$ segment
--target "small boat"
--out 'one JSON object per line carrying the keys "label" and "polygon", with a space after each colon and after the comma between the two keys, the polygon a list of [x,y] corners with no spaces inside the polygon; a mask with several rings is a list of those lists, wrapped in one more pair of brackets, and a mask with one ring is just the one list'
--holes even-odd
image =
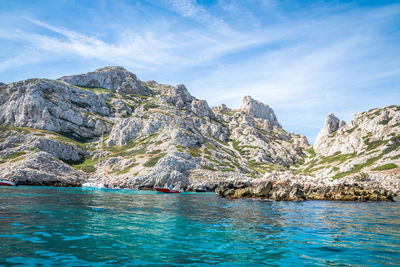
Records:
{"label": "small boat", "polygon": [[105,186],[101,183],[95,182],[89,181],[91,182],[87,182],[83,184],[82,183],[82,188],[89,189],[100,189],[104,187]]}
{"label": "small boat", "polygon": [[0,180],[0,186],[16,186],[15,183],[14,183],[10,181],[4,180]]}
{"label": "small boat", "polygon": [[165,188],[159,187],[155,187],[154,189],[159,192],[166,193],[181,193],[181,191],[180,190]]}

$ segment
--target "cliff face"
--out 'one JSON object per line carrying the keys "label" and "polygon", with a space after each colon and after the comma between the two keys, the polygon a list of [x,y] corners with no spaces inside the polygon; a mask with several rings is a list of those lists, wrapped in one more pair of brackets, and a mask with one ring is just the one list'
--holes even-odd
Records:
{"label": "cliff face", "polygon": [[[244,97],[242,107],[235,111],[224,106],[210,108],[206,101],[191,96],[184,85],[173,86],[160,84],[154,81],[142,82],[133,74],[120,67],[106,67],[85,74],[62,77],[56,80],[33,79],[0,86],[0,116],[1,130],[0,135],[1,156],[0,170],[5,174],[3,178],[16,180],[21,183],[54,184],[68,184],[65,177],[71,177],[71,184],[79,184],[90,176],[95,176],[107,183],[151,187],[155,185],[176,184],[189,188],[206,185],[212,189],[220,179],[228,177],[246,178],[263,176],[265,172],[282,169],[301,160],[304,156],[303,150],[309,147],[306,137],[284,131],[270,107],[248,96]],[[62,165],[61,172],[53,172],[49,169],[37,167],[52,179],[44,179],[29,163],[37,160],[39,153],[46,164],[55,163]],[[99,139],[104,134],[104,156],[99,160]]]}

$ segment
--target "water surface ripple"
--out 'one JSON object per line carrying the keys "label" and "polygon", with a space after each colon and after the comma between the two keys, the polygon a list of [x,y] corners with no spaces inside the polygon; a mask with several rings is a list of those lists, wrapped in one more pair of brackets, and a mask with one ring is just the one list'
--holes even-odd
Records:
{"label": "water surface ripple", "polygon": [[400,264],[400,202],[389,202],[371,203],[319,201],[293,202],[274,202],[250,199],[233,200],[221,199],[210,193],[163,194],[147,191],[134,192],[126,191],[89,191],[78,188],[22,187],[0,189],[0,264],[6,265],[25,264],[97,266],[108,265],[161,265],[175,266],[190,265],[197,266],[208,265],[279,266],[321,265],[326,266],[395,265]]}

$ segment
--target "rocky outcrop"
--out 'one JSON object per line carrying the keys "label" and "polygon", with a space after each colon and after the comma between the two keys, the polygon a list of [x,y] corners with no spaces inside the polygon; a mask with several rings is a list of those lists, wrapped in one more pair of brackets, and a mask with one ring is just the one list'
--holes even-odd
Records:
{"label": "rocky outcrop", "polygon": [[396,185],[385,186],[379,181],[372,178],[366,178],[362,180],[356,177],[350,177],[341,180],[323,179],[318,179],[311,177],[298,175],[288,172],[282,174],[274,173],[261,179],[242,181],[244,180],[230,180],[219,183],[215,191],[220,197],[236,198],[247,197],[266,198],[281,201],[308,200],[334,200],[357,201],[392,201],[394,196],[400,192],[400,180]]}
{"label": "rocky outcrop", "polygon": [[330,113],[314,145],[315,154],[310,154],[310,157],[306,159],[305,164],[299,170],[313,176],[320,177],[326,177],[341,178],[350,175],[362,172],[371,175],[376,173],[380,173],[391,176],[393,180],[397,180],[400,176],[400,160],[399,156],[400,152],[400,106],[391,106],[383,108],[374,109],[367,112],[363,112],[355,115],[353,119],[346,126]]}
{"label": "rocky outcrop", "polygon": [[89,73],[77,75],[65,76],[58,79],[58,80],[66,82],[66,83],[78,86],[92,88],[103,88],[111,90],[121,94],[131,94],[144,95],[146,96],[150,94],[150,92],[148,88],[142,85],[141,81],[137,79],[137,76],[121,67],[117,66],[107,67],[101,68]]}
{"label": "rocky outcrop", "polygon": [[250,116],[250,117],[263,119],[267,121],[270,125],[275,126],[281,128],[281,126],[276,117],[273,111],[269,106],[264,104],[259,101],[255,100],[249,96],[245,96],[243,100],[243,103],[240,109],[240,111]]}
{"label": "rocky outcrop", "polygon": [[1,169],[2,179],[13,181],[16,185],[35,185],[58,186],[81,186],[83,179],[82,174],[63,162],[56,159],[46,152],[37,152],[39,153],[34,153],[21,160],[10,163],[4,168]]}
{"label": "rocky outcrop", "polygon": [[97,118],[110,116],[110,109],[105,100],[105,99],[90,91],[80,90],[69,85],[56,81],[41,79],[31,79],[29,80],[8,84],[4,89],[0,91],[0,124],[11,124],[17,126],[40,129],[57,132],[71,133],[77,138],[83,137],[88,138],[101,135],[102,132],[107,132],[111,124],[104,120],[100,120]]}

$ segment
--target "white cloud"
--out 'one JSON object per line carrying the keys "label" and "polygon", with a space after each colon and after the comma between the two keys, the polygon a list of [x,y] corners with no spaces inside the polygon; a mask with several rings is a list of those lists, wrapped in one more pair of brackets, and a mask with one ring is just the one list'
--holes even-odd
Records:
{"label": "white cloud", "polygon": [[197,22],[207,25],[213,29],[213,30],[223,34],[230,33],[233,31],[229,25],[222,19],[212,15],[203,7],[197,4],[195,0],[164,0],[165,6],[183,17],[189,18]]}

